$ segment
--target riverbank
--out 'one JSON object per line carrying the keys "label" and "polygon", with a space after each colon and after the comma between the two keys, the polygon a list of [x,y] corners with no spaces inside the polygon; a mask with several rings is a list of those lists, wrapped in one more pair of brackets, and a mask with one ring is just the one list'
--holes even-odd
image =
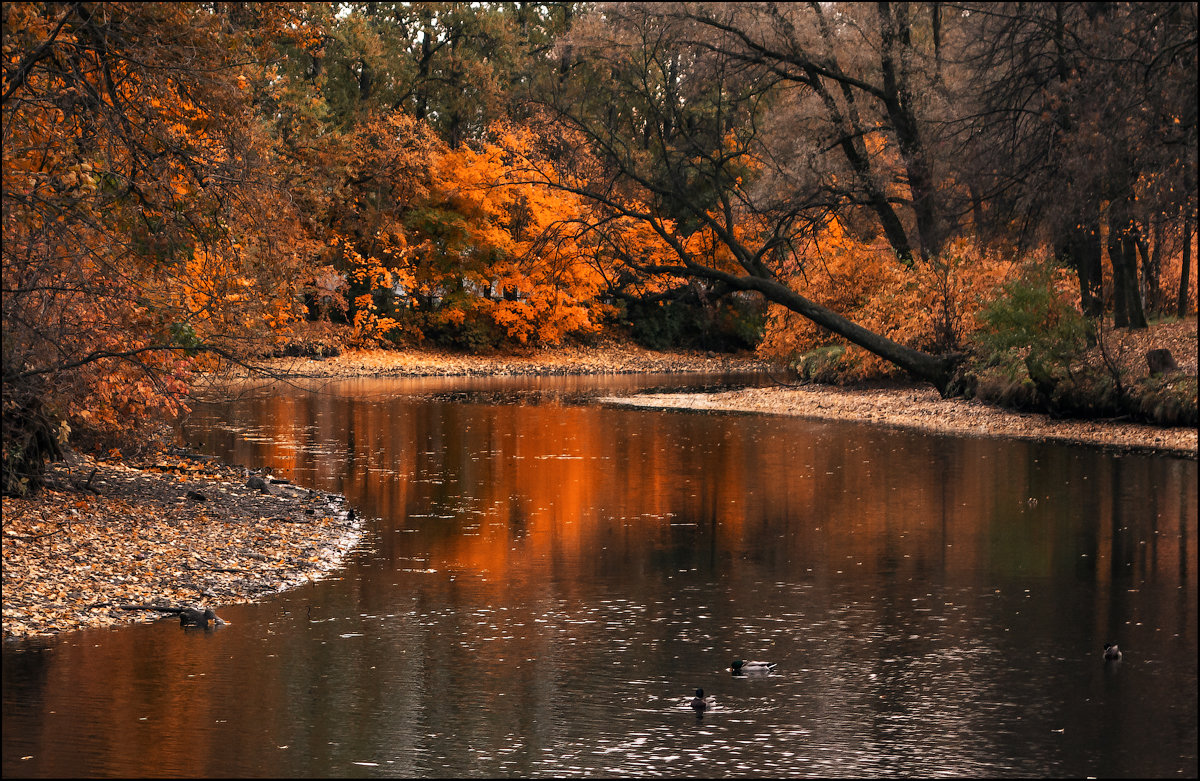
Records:
{"label": "riverbank", "polygon": [[728,354],[694,351],[660,352],[628,344],[611,344],[598,347],[574,346],[530,351],[508,355],[476,356],[436,349],[380,350],[347,350],[334,357],[285,357],[255,361],[253,372],[243,365],[229,365],[206,379],[217,386],[247,379],[270,377],[281,379],[319,378],[460,376],[591,375],[641,373],[707,373],[769,371],[773,365],[750,353]]}
{"label": "riverbank", "polygon": [[[1197,432],[1195,428],[1158,426],[1119,420],[1072,420],[1010,410],[976,400],[942,399],[929,385],[899,382],[848,387],[821,385],[788,386],[782,379],[778,386],[710,394],[673,394],[607,398],[605,402],[647,408],[764,413],[830,420],[847,420],[957,435],[1004,437],[1102,446],[1130,452],[1146,452],[1190,458],[1197,458]],[[596,348],[572,348],[501,357],[476,357],[434,350],[350,351],[326,359],[282,358],[266,361],[262,367],[280,379],[410,376],[528,375],[721,372],[782,372],[779,368],[750,354],[728,355],[694,352],[662,353],[630,345],[609,345]],[[1170,347],[1184,374],[1196,374],[1196,320],[1191,321],[1153,330],[1154,341],[1147,341],[1147,333],[1129,331],[1118,346],[1118,358],[1129,366],[1124,371],[1135,377],[1149,347]],[[250,378],[242,367],[217,379],[217,384],[236,384]]]}
{"label": "riverbank", "polygon": [[1058,420],[1045,415],[1004,410],[975,400],[943,399],[930,387],[906,385],[887,387],[839,388],[816,386],[754,388],[711,394],[646,394],[628,397],[607,397],[599,400],[603,403],[643,408],[756,413],[794,416],[824,420],[853,421],[943,434],[1008,438],[1092,445],[1128,452],[1141,452],[1197,459],[1197,432],[1196,428],[1163,427],[1120,421]]}
{"label": "riverbank", "polygon": [[298,488],[268,475],[221,464],[211,457],[176,450],[166,451],[141,464],[98,460],[77,455],[49,468],[48,488],[29,498],[5,497],[3,504],[3,632],[6,639],[157,619],[165,615],[154,611],[122,609],[123,604],[214,607],[247,602],[318,579],[340,566],[361,535],[362,519],[355,517],[341,496]]}

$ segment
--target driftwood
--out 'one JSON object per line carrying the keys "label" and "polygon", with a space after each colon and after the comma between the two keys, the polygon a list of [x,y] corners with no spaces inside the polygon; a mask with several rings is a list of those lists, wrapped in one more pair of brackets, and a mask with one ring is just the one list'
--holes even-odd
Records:
{"label": "driftwood", "polygon": [[100,490],[91,484],[98,472],[99,468],[93,468],[86,481],[74,480],[66,482],[50,479],[46,479],[43,483],[46,488],[57,491],[66,492],[70,491],[89,492],[100,497],[101,493]]}
{"label": "driftwood", "polygon": [[86,481],[81,486],[77,483],[73,484],[81,491],[89,491],[96,495],[100,495],[100,491],[97,489],[91,486],[92,481],[98,472],[98,467],[93,468]]}
{"label": "driftwood", "polygon": [[224,620],[218,617],[211,608],[202,609],[191,607],[175,607],[159,605],[119,605],[118,608],[124,610],[147,610],[180,615],[180,625],[184,627],[201,627],[208,628],[210,624],[214,626],[227,624]]}
{"label": "driftwood", "polygon": [[185,563],[184,566],[191,570],[202,571],[207,571],[229,573],[234,573],[251,572],[251,570],[235,568],[222,567],[206,560],[199,556],[193,554],[193,557],[204,565],[204,567],[198,567]]}

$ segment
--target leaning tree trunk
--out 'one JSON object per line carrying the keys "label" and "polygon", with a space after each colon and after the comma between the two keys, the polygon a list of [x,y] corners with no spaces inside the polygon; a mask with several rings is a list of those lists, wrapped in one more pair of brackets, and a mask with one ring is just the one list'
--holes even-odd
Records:
{"label": "leaning tree trunk", "polygon": [[954,381],[956,370],[962,358],[961,354],[934,355],[910,348],[867,329],[799,294],[776,280],[753,276],[724,279],[736,288],[759,291],[769,300],[782,305],[855,344],[903,369],[915,378],[932,384],[944,398],[955,393]]}

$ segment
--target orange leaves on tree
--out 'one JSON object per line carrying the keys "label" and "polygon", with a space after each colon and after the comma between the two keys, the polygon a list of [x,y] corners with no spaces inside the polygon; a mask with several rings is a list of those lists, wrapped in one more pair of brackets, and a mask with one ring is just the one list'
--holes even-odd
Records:
{"label": "orange leaves on tree", "polygon": [[[999,293],[1002,284],[1015,272],[1014,261],[993,251],[985,251],[966,239],[950,242],[941,256],[910,267],[899,260],[887,245],[864,243],[848,235],[834,219],[800,252],[800,268],[790,282],[801,294],[888,338],[917,349],[939,352],[961,348],[979,327],[977,316],[981,309]],[[795,313],[773,304],[769,311],[765,337],[759,349],[764,355],[793,360],[824,346],[847,345],[841,339]],[[897,367],[855,346],[847,346],[837,373],[847,379],[861,379],[896,373]]]}
{"label": "orange leaves on tree", "polygon": [[120,430],[147,416],[181,410],[195,348],[262,333],[264,322],[283,323],[293,314],[296,252],[280,251],[295,220],[275,193],[259,186],[266,157],[263,132],[250,121],[249,97],[237,84],[246,73],[236,35],[225,30],[216,11],[191,4],[122,3],[89,7],[7,3],[4,8],[5,75],[21,72],[21,82],[5,81],[4,128],[4,279],[21,282],[4,296],[6,397],[35,398],[55,415],[99,429]]}

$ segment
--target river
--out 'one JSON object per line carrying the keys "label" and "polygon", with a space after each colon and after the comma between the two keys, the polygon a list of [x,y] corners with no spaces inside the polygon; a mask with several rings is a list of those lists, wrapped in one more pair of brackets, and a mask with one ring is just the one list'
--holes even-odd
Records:
{"label": "river", "polygon": [[[597,404],[596,396],[725,382],[729,377],[610,376],[553,378],[360,380],[249,392],[235,400],[197,405],[184,431],[192,447],[347,497],[369,519],[364,540],[338,575],[253,604],[222,608],[229,625],[210,632],[184,632],[172,620],[72,633],[46,641],[6,642],[3,649],[3,770],[5,776],[390,776],[455,777],[668,776],[1197,776],[1197,463],[1186,459],[1112,454],[1095,448],[938,435],[762,415],[637,410]],[[778,663],[771,675],[733,676],[727,669],[737,657]],[[715,707],[699,715],[688,705],[697,687],[716,698]],[[1120,643],[1122,661],[1102,660],[1105,641]]]}

